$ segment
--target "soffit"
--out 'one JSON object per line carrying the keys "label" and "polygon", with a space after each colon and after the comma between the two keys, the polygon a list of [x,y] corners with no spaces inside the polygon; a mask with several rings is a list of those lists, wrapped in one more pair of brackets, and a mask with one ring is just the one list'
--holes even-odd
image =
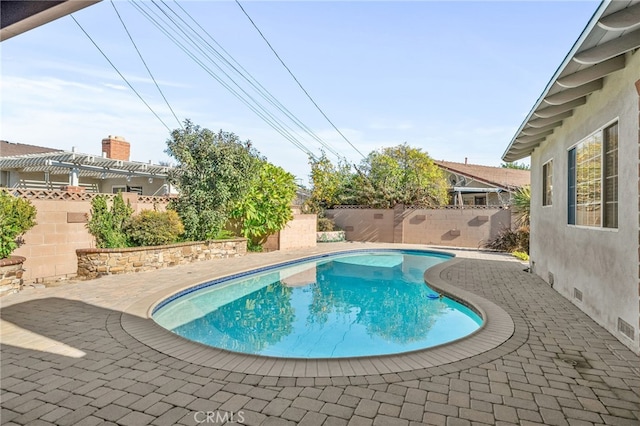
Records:
{"label": "soffit", "polygon": [[585,104],[590,94],[601,89],[606,76],[625,67],[626,53],[640,48],[640,0],[605,0],[600,5],[569,53],[561,64],[532,109],[515,134],[502,157],[504,161],[514,161],[527,157],[554,132],[557,127],[562,126],[563,120],[573,115],[573,110]]}

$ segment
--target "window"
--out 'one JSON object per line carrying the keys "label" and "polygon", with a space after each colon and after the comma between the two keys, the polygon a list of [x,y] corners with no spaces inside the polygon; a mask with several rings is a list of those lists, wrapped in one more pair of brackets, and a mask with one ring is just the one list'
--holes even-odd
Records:
{"label": "window", "polygon": [[552,193],[553,163],[552,159],[543,165],[542,175],[543,183],[543,195],[542,206],[548,206],[552,205]]}
{"label": "window", "polygon": [[595,227],[618,228],[618,125],[615,123],[594,133],[569,150],[568,155],[568,223],[577,225]]}
{"label": "window", "polygon": [[120,192],[138,193],[136,194],[141,195],[142,195],[142,187],[140,186],[131,186],[117,185],[113,185],[112,188],[112,193],[116,194]]}
{"label": "window", "polygon": [[604,200],[604,219],[603,223],[606,228],[618,228],[618,125],[616,123],[604,130],[604,167],[603,172],[604,180],[603,184]]}

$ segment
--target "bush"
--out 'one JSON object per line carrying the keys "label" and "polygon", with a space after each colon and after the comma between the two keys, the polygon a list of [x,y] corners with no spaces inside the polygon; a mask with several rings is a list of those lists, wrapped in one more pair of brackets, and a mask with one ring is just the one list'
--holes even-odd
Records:
{"label": "bush", "polygon": [[529,261],[529,255],[526,253],[518,251],[515,251],[511,253],[513,256],[523,261]]}
{"label": "bush", "polygon": [[110,211],[107,205],[107,198],[102,195],[98,195],[92,200],[91,217],[87,224],[87,228],[91,234],[96,238],[96,246],[99,248],[120,248],[129,246],[128,239],[124,229],[130,218],[133,211],[128,202],[126,205],[120,192],[114,198]]}
{"label": "bush", "polygon": [[529,227],[523,226],[514,231],[509,228],[504,228],[491,240],[484,244],[484,247],[495,250],[512,253],[518,251],[528,254],[529,250]]}
{"label": "bush", "polygon": [[171,244],[179,241],[180,236],[184,233],[184,227],[177,213],[172,210],[161,212],[150,210],[144,210],[139,214],[131,218],[125,228],[125,232],[131,245],[136,246],[153,246]]}
{"label": "bush", "polygon": [[341,228],[337,227],[333,219],[331,219],[324,217],[319,217],[317,223],[317,231],[320,232],[324,232],[339,231],[340,229]]}
{"label": "bush", "polygon": [[20,244],[19,237],[35,225],[36,209],[28,200],[15,197],[5,192],[0,191],[0,259],[8,257]]}

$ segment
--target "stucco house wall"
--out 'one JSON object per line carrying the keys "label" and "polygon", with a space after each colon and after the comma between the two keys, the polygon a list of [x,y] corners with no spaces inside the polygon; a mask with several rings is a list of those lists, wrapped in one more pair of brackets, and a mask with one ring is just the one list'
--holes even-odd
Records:
{"label": "stucco house wall", "polygon": [[[605,77],[603,88],[591,94],[584,105],[574,110],[573,116],[565,120],[531,155],[531,175],[532,183],[530,252],[533,272],[552,284],[555,289],[613,334],[624,344],[636,352],[640,352],[639,336],[638,261],[638,185],[639,133],[638,94],[634,84],[640,76],[640,51],[626,54],[627,67]],[[613,229],[568,225],[568,149],[597,130],[617,120],[619,128],[619,152],[618,229]],[[552,206],[542,206],[542,164],[553,159]],[[619,331],[619,318],[634,327],[634,340]],[[575,289],[582,293],[582,301],[576,296]]]}

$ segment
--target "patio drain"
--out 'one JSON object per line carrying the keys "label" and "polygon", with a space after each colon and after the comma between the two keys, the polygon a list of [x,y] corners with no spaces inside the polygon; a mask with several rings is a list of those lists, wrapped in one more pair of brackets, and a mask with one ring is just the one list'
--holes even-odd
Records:
{"label": "patio drain", "polygon": [[591,369],[591,367],[587,360],[579,356],[574,355],[562,354],[558,354],[558,360],[564,365],[572,367],[578,369]]}

